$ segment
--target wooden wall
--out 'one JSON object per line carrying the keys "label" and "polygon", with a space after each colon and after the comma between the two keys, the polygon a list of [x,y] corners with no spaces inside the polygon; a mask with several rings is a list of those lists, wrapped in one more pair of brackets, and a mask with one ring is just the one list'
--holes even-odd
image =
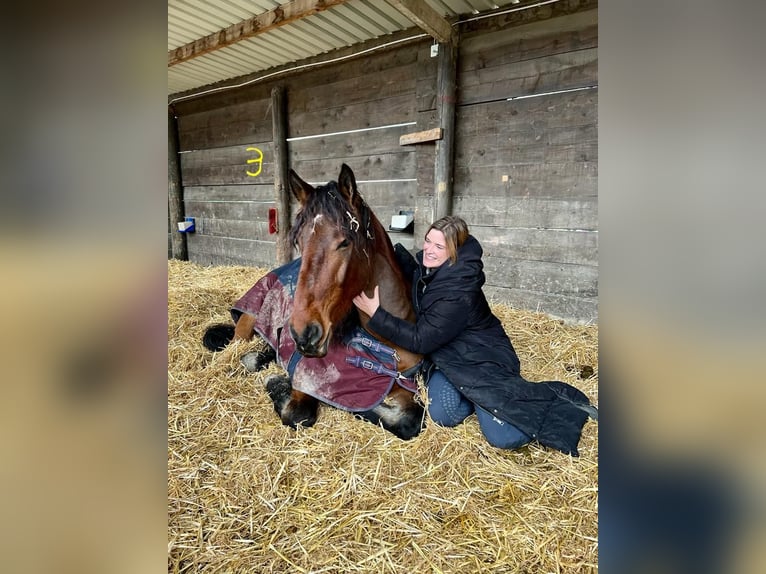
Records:
{"label": "wooden wall", "polygon": [[[464,217],[485,248],[486,293],[494,299],[578,322],[597,321],[597,88],[507,101],[511,97],[597,85],[597,5],[591,0],[558,4],[461,25],[457,75],[458,88],[453,213]],[[431,41],[422,41],[333,65],[328,65],[204,97],[176,103],[185,215],[196,218],[197,232],[188,236],[188,259],[203,264],[242,264],[270,268],[276,264],[275,236],[268,233],[267,211],[275,206],[271,90],[278,85],[284,87],[287,103],[289,165],[310,183],[322,183],[336,178],[343,162],[353,168],[363,195],[385,225],[398,210],[416,209],[415,246],[433,219],[435,143],[399,146],[400,135],[438,127],[436,82],[437,59],[430,56]],[[252,161],[263,154],[260,174],[252,176],[259,164]]]}
{"label": "wooden wall", "polygon": [[511,98],[597,85],[597,9],[558,16],[552,9],[546,19],[525,23],[522,13],[476,23],[475,27],[462,30],[460,44],[453,211],[464,218],[485,249],[486,294],[513,305],[579,321],[597,320],[598,268],[597,171],[597,88],[506,101]]}

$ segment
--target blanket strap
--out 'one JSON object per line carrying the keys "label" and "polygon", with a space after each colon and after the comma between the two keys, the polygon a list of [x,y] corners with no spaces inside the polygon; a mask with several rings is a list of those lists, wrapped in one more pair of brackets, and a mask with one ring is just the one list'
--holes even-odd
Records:
{"label": "blanket strap", "polygon": [[397,379],[406,379],[400,372],[387,368],[380,363],[366,359],[362,357],[356,356],[352,357],[348,356],[345,359],[346,363],[350,364],[357,367],[372,371],[377,374],[384,374]]}
{"label": "blanket strap", "polygon": [[389,355],[397,362],[401,359],[396,351],[396,350],[372,338],[365,337],[360,335],[356,335],[348,342],[351,344],[358,343],[368,348],[373,351]]}

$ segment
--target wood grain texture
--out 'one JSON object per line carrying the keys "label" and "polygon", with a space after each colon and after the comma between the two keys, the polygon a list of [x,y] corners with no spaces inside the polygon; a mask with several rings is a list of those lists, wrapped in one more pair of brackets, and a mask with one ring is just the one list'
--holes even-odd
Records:
{"label": "wood grain texture", "polygon": [[585,324],[598,323],[598,299],[544,293],[537,291],[527,291],[505,287],[501,285],[486,284],[484,288],[485,293],[492,302],[501,302],[517,308],[540,312],[570,322]]}
{"label": "wood grain texture", "polygon": [[179,127],[180,147],[181,151],[204,149],[256,142],[270,141],[272,137],[272,113],[270,100],[264,99],[245,102],[212,110],[187,115],[179,117]]}
{"label": "wood grain texture", "polygon": [[214,264],[218,265],[223,263],[264,267],[269,269],[276,267],[276,242],[203,235],[196,235],[189,242],[189,260],[206,265]]}
{"label": "wood grain texture", "polygon": [[468,221],[471,232],[481,243],[486,257],[502,257],[523,260],[598,266],[598,232],[521,228],[502,228],[482,227],[480,223]]}

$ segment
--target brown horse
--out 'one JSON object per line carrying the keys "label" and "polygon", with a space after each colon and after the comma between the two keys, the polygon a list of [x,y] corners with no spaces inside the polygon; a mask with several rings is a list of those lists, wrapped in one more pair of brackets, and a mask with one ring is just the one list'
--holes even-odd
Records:
{"label": "brown horse", "polygon": [[[215,325],[207,329],[203,342],[210,350],[220,350],[231,338],[249,340],[257,332],[265,337],[272,348],[249,359],[256,371],[275,358],[280,358],[283,365],[294,367],[297,354],[308,361],[319,360],[343,347],[342,337],[349,332],[349,325],[358,325],[391,352],[394,381],[403,384],[388,384],[384,399],[369,410],[349,409],[364,419],[380,425],[402,439],[409,439],[419,434],[423,424],[423,407],[418,400],[411,384],[404,384],[419,367],[422,358],[397,346],[366,329],[370,318],[354,309],[352,298],[362,290],[371,295],[374,286],[378,284],[381,304],[389,313],[414,322],[414,314],[409,297],[409,286],[398,266],[394,248],[385,229],[360,195],[352,169],[343,164],[338,180],[316,188],[302,180],[292,169],[289,174],[289,186],[301,207],[289,236],[301,253],[300,266],[291,296],[292,309],[285,329],[292,339],[286,343],[280,329],[263,326],[265,312],[260,308],[265,299],[263,286],[256,285],[257,309],[244,312],[232,310],[236,326]],[[298,425],[311,426],[316,422],[321,393],[309,393],[294,387],[316,389],[311,383],[293,384],[295,376],[271,375],[266,382],[267,391],[282,422],[294,428]],[[286,345],[293,357],[278,357]],[[280,284],[272,280],[267,289]],[[333,400],[322,401],[338,406]],[[364,387],[364,381],[353,385]],[[271,339],[264,334],[274,333]]]}

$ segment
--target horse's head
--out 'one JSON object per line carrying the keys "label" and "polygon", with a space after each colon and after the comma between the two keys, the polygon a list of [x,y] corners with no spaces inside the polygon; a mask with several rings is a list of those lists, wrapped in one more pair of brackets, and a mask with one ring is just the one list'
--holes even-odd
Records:
{"label": "horse's head", "polygon": [[373,268],[374,217],[359,193],[352,170],[344,163],[337,180],[316,188],[305,182],[291,169],[289,175],[289,187],[302,206],[291,232],[291,239],[301,252],[302,261],[294,297],[294,304],[290,322],[290,331],[298,349],[304,356],[321,357],[326,354],[333,329],[341,324],[352,308],[352,298],[371,282]]}

